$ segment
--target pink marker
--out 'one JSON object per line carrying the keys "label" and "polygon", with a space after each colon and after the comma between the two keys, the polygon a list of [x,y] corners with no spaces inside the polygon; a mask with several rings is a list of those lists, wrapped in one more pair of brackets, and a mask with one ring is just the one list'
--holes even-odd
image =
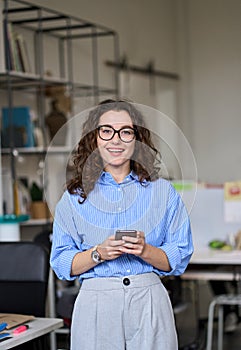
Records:
{"label": "pink marker", "polygon": [[13,334],[18,334],[23,332],[27,330],[29,327],[28,325],[24,325],[17,327],[13,332]]}

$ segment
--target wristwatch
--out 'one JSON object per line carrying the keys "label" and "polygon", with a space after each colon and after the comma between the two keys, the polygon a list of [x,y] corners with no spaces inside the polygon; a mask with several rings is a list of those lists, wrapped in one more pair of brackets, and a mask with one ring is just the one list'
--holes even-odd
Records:
{"label": "wristwatch", "polygon": [[97,250],[98,245],[97,245],[92,249],[91,256],[92,260],[96,263],[100,263],[104,261],[105,260],[101,259],[101,255],[100,254]]}

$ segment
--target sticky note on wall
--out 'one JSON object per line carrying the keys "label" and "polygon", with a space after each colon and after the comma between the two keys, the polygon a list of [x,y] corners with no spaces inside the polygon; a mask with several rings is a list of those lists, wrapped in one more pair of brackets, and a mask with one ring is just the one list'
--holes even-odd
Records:
{"label": "sticky note on wall", "polygon": [[226,222],[240,222],[241,224],[241,181],[237,181],[233,182],[226,182],[224,185],[224,217]]}

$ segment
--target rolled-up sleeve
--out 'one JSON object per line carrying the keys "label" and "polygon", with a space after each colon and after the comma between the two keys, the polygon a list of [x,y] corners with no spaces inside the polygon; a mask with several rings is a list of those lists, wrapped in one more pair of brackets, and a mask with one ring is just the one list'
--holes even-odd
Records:
{"label": "rolled-up sleeve", "polygon": [[193,244],[191,230],[191,226],[188,214],[185,206],[181,199],[180,195],[171,187],[169,202],[167,210],[165,217],[165,238],[160,248],[166,253],[171,269],[172,270],[166,274],[171,275],[178,275],[183,274],[188,264],[193,253]]}
{"label": "rolled-up sleeve", "polygon": [[77,247],[76,243],[72,237],[72,231],[76,229],[74,225],[72,212],[71,209],[67,194],[64,194],[62,198],[59,202],[56,207],[53,228],[53,232],[52,247],[50,257],[50,264],[59,279],[73,280],[77,277],[71,275],[71,271],[72,261],[74,257],[77,253],[81,251],[80,247]]}

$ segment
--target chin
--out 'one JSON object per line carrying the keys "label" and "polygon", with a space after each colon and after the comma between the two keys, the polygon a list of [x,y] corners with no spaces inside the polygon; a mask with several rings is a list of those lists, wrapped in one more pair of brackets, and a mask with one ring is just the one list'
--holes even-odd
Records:
{"label": "chin", "polygon": [[122,166],[127,162],[125,161],[120,162],[116,161],[112,161],[108,162],[108,164],[109,166],[118,167]]}
{"label": "chin", "polygon": [[124,158],[120,159],[108,160],[106,162],[106,165],[113,166],[113,167],[117,167],[125,165],[128,161],[129,164],[129,159],[122,159]]}

